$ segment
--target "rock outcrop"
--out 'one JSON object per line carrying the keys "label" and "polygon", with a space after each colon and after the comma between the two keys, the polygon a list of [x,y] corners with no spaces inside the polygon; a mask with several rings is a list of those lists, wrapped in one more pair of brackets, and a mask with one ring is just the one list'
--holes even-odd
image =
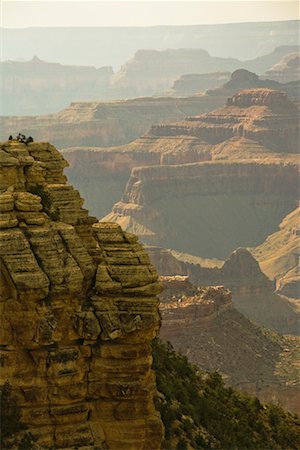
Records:
{"label": "rock outcrop", "polygon": [[286,83],[294,81],[299,81],[300,77],[300,58],[299,53],[291,53],[286,55],[279,61],[275,64],[268,70],[267,70],[265,76],[282,83]]}
{"label": "rock outcrop", "polygon": [[151,341],[158,331],[160,324],[157,295],[161,289],[156,273],[141,245],[134,236],[124,232],[117,224],[99,223],[82,208],[82,200],[78,192],[66,182],[62,169],[68,164],[54,147],[46,143],[32,143],[27,146],[14,140],[1,144],[0,212],[1,308],[1,384],[8,380],[21,410],[21,418],[42,448],[116,448],[140,449],[159,448],[162,438],[162,424],[153,402],[156,391],[154,374],[152,370]]}
{"label": "rock outcrop", "polygon": [[63,108],[67,107],[72,101],[101,99],[108,98],[107,94],[109,86],[109,81],[113,71],[111,67],[104,67],[97,69],[95,67],[79,66],[70,66],[42,61],[36,56],[30,61],[23,62],[15,61],[4,61],[0,63],[0,68],[2,80],[2,100],[0,108],[0,114],[7,116],[17,115],[22,116],[31,115],[46,114],[58,111]]}
{"label": "rock outcrop", "polygon": [[173,98],[164,97],[160,98],[141,98],[129,100],[80,102],[72,102],[68,108],[53,114],[29,117],[0,117],[0,139],[5,140],[11,134],[15,135],[19,132],[32,136],[37,140],[50,141],[60,148],[79,146],[108,146],[121,145],[132,141],[148,131],[152,124],[181,120],[188,115],[194,115],[213,110],[220,105],[219,99],[215,99],[194,97],[177,99]]}
{"label": "rock outcrop", "polygon": [[207,74],[201,73],[197,73],[187,74],[183,75],[175,81],[171,89],[172,95],[177,96],[175,97],[186,96],[196,94],[207,91],[208,89],[212,89],[217,88],[223,85],[230,79],[230,72],[212,72]]}
{"label": "rock outcrop", "polygon": [[247,89],[257,89],[257,88],[278,90],[286,93],[290,100],[299,101],[299,81],[283,82],[275,81],[271,79],[264,79],[256,74],[252,72],[245,69],[238,69],[232,73],[229,81],[222,85],[213,89],[207,90],[206,95],[216,97],[217,95],[220,99],[224,97],[224,104],[227,97],[232,96],[240,90]]}
{"label": "rock outcrop", "polygon": [[112,212],[103,219],[117,222],[127,230],[138,234],[144,242],[210,258],[212,257],[224,259],[235,249],[242,246],[257,246],[270,234],[276,230],[277,226],[285,215],[296,207],[298,200],[298,188],[299,168],[297,163],[261,162],[255,161],[210,161],[199,163],[168,166],[158,166],[133,169],[122,200],[114,205]]}
{"label": "rock outcrop", "polygon": [[247,317],[260,325],[274,330],[280,333],[300,335],[300,313],[298,305],[290,299],[275,292],[276,287],[274,281],[269,279],[261,270],[258,263],[247,249],[236,249],[225,262],[201,261],[188,255],[156,247],[148,247],[148,251],[151,260],[161,275],[166,276],[180,275],[189,277],[191,282],[197,286],[224,286],[231,291],[234,307]]}
{"label": "rock outcrop", "polygon": [[87,207],[99,218],[103,217],[110,212],[113,204],[119,200],[123,193],[133,168],[141,166],[171,165],[211,160],[210,145],[193,136],[176,136],[172,137],[145,135],[129,144],[121,146],[108,148],[94,147],[75,147],[63,150],[62,153],[69,163],[67,173],[70,181],[84,193]]}
{"label": "rock outcrop", "polygon": [[187,356],[190,362],[194,363],[203,370],[212,371],[219,371],[223,376],[227,384],[256,395],[263,401],[273,401],[296,413],[300,412],[299,401],[300,397],[299,384],[299,368],[297,368],[297,346],[300,342],[300,337],[287,336],[283,337],[263,330],[251,322],[236,310],[232,301],[230,291],[221,286],[203,288],[194,286],[187,276],[165,276],[161,278],[164,289],[160,295],[162,318],[161,338],[169,340],[175,348]]}
{"label": "rock outcrop", "polygon": [[194,135],[211,144],[217,144],[234,137],[241,137],[259,142],[267,148],[273,148],[273,151],[298,153],[299,124],[299,112],[296,107],[287,97],[284,93],[270,89],[259,88],[239,91],[227,100],[227,106],[205,114],[199,116],[187,117],[184,121],[174,124],[159,125],[151,127],[151,132],[156,135]]}
{"label": "rock outcrop", "polygon": [[298,206],[296,209],[286,216],[279,226],[279,230],[271,235],[259,246],[251,250],[253,255],[257,258],[264,273],[270,278],[276,280],[276,288],[279,293],[296,299],[300,299],[300,273],[299,262],[300,240],[300,210]]}
{"label": "rock outcrop", "polygon": [[283,92],[266,89],[242,90],[227,100],[227,106],[203,115],[191,117],[182,122],[153,126],[149,134],[157,139],[164,138],[164,145],[170,140],[185,136],[198,138],[207,161],[190,163],[134,168],[121,201],[117,202],[106,219],[116,221],[130,231],[138,233],[145,242],[205,257],[225,258],[237,247],[258,246],[270,234],[274,232],[281,220],[297,206],[299,198],[298,182],[299,178],[299,162],[297,158],[299,130],[297,109]]}
{"label": "rock outcrop", "polygon": [[153,95],[170,89],[173,84],[180,76],[190,74],[206,74],[210,72],[217,72],[232,71],[243,68],[257,73],[262,74],[285,55],[289,53],[298,51],[300,47],[294,46],[281,46],[269,54],[250,60],[242,61],[235,58],[211,56],[207,51],[200,48],[180,48],[174,49],[170,48],[162,51],[149,49],[138,50],[132,59],[126,62],[111,78],[111,86],[115,93],[121,97],[128,96]]}

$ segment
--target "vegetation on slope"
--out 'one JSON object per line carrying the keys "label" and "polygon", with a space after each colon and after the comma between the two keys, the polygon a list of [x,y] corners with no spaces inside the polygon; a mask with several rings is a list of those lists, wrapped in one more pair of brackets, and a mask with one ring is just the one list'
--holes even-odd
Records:
{"label": "vegetation on slope", "polygon": [[234,450],[249,449],[274,449],[283,450],[300,448],[300,421],[298,417],[287,412],[275,404],[262,405],[257,398],[248,396],[225,386],[221,376],[216,372],[205,374],[189,363],[186,357],[174,351],[170,343],[165,343],[156,339],[153,344],[154,367],[159,394],[156,400],[165,428],[165,449],[201,449],[218,448]]}

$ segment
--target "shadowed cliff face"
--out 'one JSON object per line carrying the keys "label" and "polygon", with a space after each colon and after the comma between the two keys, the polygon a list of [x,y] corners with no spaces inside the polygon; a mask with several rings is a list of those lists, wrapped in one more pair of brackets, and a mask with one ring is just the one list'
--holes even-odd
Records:
{"label": "shadowed cliff face", "polygon": [[155,380],[152,370],[151,341],[161,325],[156,294],[161,290],[156,273],[142,247],[134,236],[124,232],[115,224],[99,224],[81,207],[83,202],[77,191],[67,183],[63,172],[66,162],[54,147],[45,143],[20,144],[16,140],[1,144],[0,155],[1,168],[0,193],[0,236],[1,286],[0,297],[1,319],[1,384],[8,380],[21,410],[21,418],[42,448],[135,448],[139,449],[160,448],[162,437],[162,424],[154,406]]}
{"label": "shadowed cliff face", "polygon": [[206,51],[202,49],[185,48],[169,49],[161,51],[153,50],[140,50],[135,53],[134,57],[123,65],[118,72],[111,77],[111,88],[121,97],[125,95],[134,96],[145,95],[152,95],[158,92],[169,90],[176,79],[182,75],[189,74],[206,74],[210,72],[233,71],[237,69],[242,68],[250,70],[260,74],[264,72],[288,53],[293,51],[297,51],[299,47],[287,46],[283,46],[275,49],[272,53],[251,60],[243,61],[233,58],[228,58],[212,56]]}
{"label": "shadowed cliff face", "polygon": [[298,80],[300,79],[299,53],[291,53],[286,55],[279,61],[273,65],[270,69],[266,71],[266,76],[282,83],[285,83]]}
{"label": "shadowed cliff face", "polygon": [[161,275],[169,276],[180,275],[189,276],[192,283],[198,286],[216,286],[223,285],[232,292],[232,298],[235,308],[247,317],[262,326],[275,330],[280,333],[299,335],[300,325],[299,307],[297,307],[297,303],[288,298],[274,292],[276,288],[274,282],[269,279],[261,270],[258,263],[248,250],[240,248],[233,252],[223,264],[219,262],[218,266],[212,261],[198,260],[190,256],[169,250],[149,246],[148,250],[151,260]]}
{"label": "shadowed cliff face", "polygon": [[[248,319],[235,308],[231,298],[231,293],[222,286],[208,287],[196,287],[189,280],[188,276],[165,276],[161,278],[164,289],[160,297],[161,302],[160,307],[162,314],[162,327],[160,331],[160,337],[169,340],[175,348],[188,357],[189,361],[195,364],[203,370],[221,372],[228,384],[256,395],[263,401],[275,401],[293,412],[300,413],[299,396],[299,370],[297,366],[297,344],[299,347],[300,337],[287,336],[283,337],[273,333],[264,331]],[[172,259],[170,253],[169,264],[165,256],[165,272],[171,269]],[[245,254],[240,260],[244,259],[244,263],[249,262]],[[160,257],[157,249],[156,260]],[[290,367],[286,367],[288,358]],[[152,248],[151,255],[155,254]],[[159,270],[164,268],[159,266]]]}
{"label": "shadowed cliff face", "polygon": [[297,164],[286,164],[247,162],[231,162],[207,162],[176,166],[164,166],[149,168],[134,169],[121,202],[116,203],[111,213],[104,220],[116,221],[128,230],[139,234],[144,242],[207,257],[226,258],[231,251],[240,246],[255,246],[262,242],[268,235],[276,230],[277,224],[297,205],[298,193],[297,181],[299,176]]}
{"label": "shadowed cliff face", "polygon": [[0,117],[0,139],[5,140],[11,134],[23,133],[27,135],[32,135],[37,140],[53,142],[57,147],[108,146],[121,145],[132,141],[148,131],[153,124],[171,120],[180,120],[187,116],[209,111],[223,104],[219,99],[201,98],[196,97],[179,99],[164,97],[166,98],[144,98],[106,102],[95,101],[91,102],[74,102],[67,108],[56,113],[42,116],[26,117]]}
{"label": "shadowed cliff face", "polygon": [[276,280],[276,287],[279,292],[283,294],[296,299],[300,299],[300,275],[299,260],[300,238],[300,233],[299,229],[300,223],[300,208],[298,207],[286,216],[279,226],[278,231],[269,236],[260,246],[251,250],[253,254],[259,262],[262,269],[269,277]]}
{"label": "shadowed cliff face", "polygon": [[282,218],[296,207],[299,195],[298,186],[299,166],[296,154],[299,134],[297,109],[284,93],[267,89],[242,90],[228,100],[226,107],[199,116],[189,117],[183,122],[153,126],[149,135],[166,141],[185,136],[196,137],[211,156],[211,161],[188,164],[134,168],[121,201],[115,204],[110,215],[105,218],[118,222],[128,230],[138,233],[145,242],[206,257],[226,258],[237,246],[257,246],[271,233],[275,231]]}

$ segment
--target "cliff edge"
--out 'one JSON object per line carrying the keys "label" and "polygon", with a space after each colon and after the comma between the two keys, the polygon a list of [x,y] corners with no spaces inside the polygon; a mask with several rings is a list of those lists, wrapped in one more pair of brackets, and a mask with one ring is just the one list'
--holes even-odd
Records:
{"label": "cliff edge", "polygon": [[151,341],[161,327],[157,295],[161,289],[156,273],[142,247],[133,235],[123,232],[117,224],[97,223],[82,206],[83,202],[78,192],[67,183],[63,170],[67,163],[56,149],[48,143],[33,143],[26,145],[13,140],[0,145],[0,231],[1,293],[0,299],[1,317],[1,385],[8,381],[21,408],[21,418],[42,448],[108,448],[139,449],[160,448],[163,432],[162,422],[153,402],[156,389],[154,373],[151,369],[152,362]]}

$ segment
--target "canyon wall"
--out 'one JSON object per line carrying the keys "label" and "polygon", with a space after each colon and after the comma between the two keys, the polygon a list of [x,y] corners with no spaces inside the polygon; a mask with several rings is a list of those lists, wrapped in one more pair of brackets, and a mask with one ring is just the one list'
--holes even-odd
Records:
{"label": "canyon wall", "polygon": [[211,56],[207,51],[200,48],[185,48],[169,49],[160,51],[147,49],[139,50],[135,53],[134,57],[121,66],[120,70],[115,73],[111,78],[111,86],[113,90],[119,97],[128,96],[153,95],[170,89],[176,79],[183,75],[192,74],[206,74],[210,72],[217,72],[232,71],[243,68],[260,74],[263,73],[284,56],[289,53],[298,51],[300,47],[294,46],[283,46],[277,48],[269,54],[250,60],[242,61],[235,58],[221,57]]}
{"label": "canyon wall", "polygon": [[139,449],[160,448],[164,429],[152,399],[156,394],[155,377],[152,369],[151,341],[160,328],[157,294],[162,290],[156,273],[141,245],[135,236],[123,232],[118,225],[99,223],[82,208],[83,201],[77,191],[67,183],[62,169],[68,164],[53,146],[46,143],[31,143],[27,146],[14,140],[1,144],[0,212],[1,306],[1,384],[7,381],[11,384],[13,393],[21,410],[21,420],[41,448],[110,448]]}
{"label": "canyon wall", "polygon": [[[46,61],[56,61],[62,64],[88,65],[97,67],[110,66],[117,68],[132,56],[139,49],[193,48],[197,49],[203,48],[215,55],[232,56],[236,58],[249,59],[272,52],[275,47],[286,45],[293,46],[299,45],[298,35],[299,21],[295,20],[283,21],[236,23],[207,25],[140,27],[35,27],[8,29],[10,28],[2,28],[3,48],[2,60],[30,59],[35,55]],[[116,13],[121,13],[118,9]]]}
{"label": "canyon wall", "polygon": [[276,280],[276,287],[277,291],[283,294],[296,299],[300,299],[300,272],[299,263],[300,241],[300,210],[298,206],[296,209],[286,216],[280,224],[278,229],[261,244],[257,248],[251,249],[252,254],[258,260],[263,271],[268,277]]}
{"label": "canyon wall", "polygon": [[299,335],[300,325],[300,315],[299,306],[293,300],[274,292],[276,288],[274,281],[269,279],[261,270],[258,263],[247,249],[241,249],[235,250],[226,261],[216,266],[214,261],[197,261],[189,255],[184,254],[156,247],[147,247],[152,262],[160,274],[166,276],[184,275],[190,277],[191,282],[197,286],[217,286],[222,285],[231,291],[234,307],[251,320],[266,328],[272,329],[280,333]]}
{"label": "canyon wall", "polygon": [[128,230],[139,234],[144,242],[206,257],[226,258],[235,248],[242,246],[255,246],[262,242],[268,235],[276,230],[277,225],[285,215],[296,207],[298,199],[298,184],[299,170],[297,164],[290,163],[285,164],[261,162],[208,161],[200,163],[140,168],[134,168],[121,201],[115,204],[111,213],[103,219],[115,221]]}
{"label": "canyon wall", "polygon": [[67,107],[72,101],[85,100],[91,100],[107,98],[107,93],[109,86],[109,81],[113,71],[111,67],[103,67],[97,70],[95,67],[81,66],[65,66],[57,63],[53,63],[42,61],[35,56],[31,61],[22,62],[16,61],[6,61],[0,62],[1,78],[2,100],[0,107],[0,114],[7,116],[17,115],[22,116],[31,115],[46,114],[58,111],[63,108]]}
{"label": "canyon wall", "polygon": [[291,53],[284,56],[281,60],[276,63],[268,70],[266,72],[265,76],[282,83],[286,83],[299,80],[300,78],[299,53]]}
{"label": "canyon wall", "polygon": [[248,320],[236,310],[232,301],[230,291],[221,286],[196,288],[190,281],[188,276],[161,276],[164,289],[160,295],[162,319],[161,337],[170,341],[174,347],[188,357],[189,361],[198,365],[201,369],[221,372],[227,384],[258,396],[261,401],[271,401],[279,404],[291,411],[299,414],[300,410],[299,371],[297,367],[297,346],[299,347],[300,337],[287,336],[283,337],[263,330]]}
{"label": "canyon wall", "polygon": [[73,102],[68,108],[53,114],[30,117],[0,117],[0,139],[5,140],[11,134],[15,135],[20,132],[26,135],[31,135],[35,140],[50,141],[60,148],[79,146],[112,146],[128,143],[145,133],[154,124],[170,120],[180,120],[187,116],[209,111],[221,105],[218,99],[192,97],[179,99],[171,98],[141,98],[137,99],[102,102],[98,101],[88,102]]}

